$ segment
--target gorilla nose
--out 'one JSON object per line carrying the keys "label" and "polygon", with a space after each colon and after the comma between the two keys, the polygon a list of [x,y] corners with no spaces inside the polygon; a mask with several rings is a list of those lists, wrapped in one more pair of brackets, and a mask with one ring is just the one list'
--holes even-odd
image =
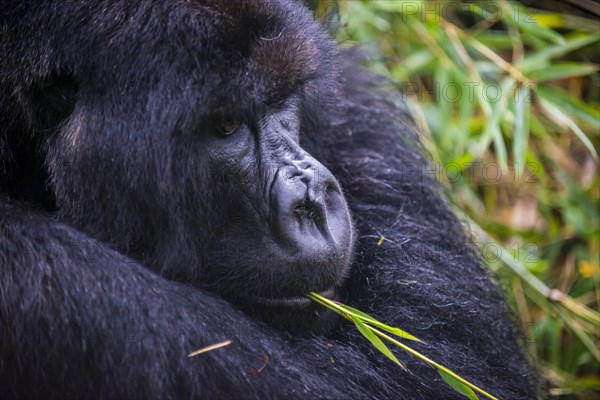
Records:
{"label": "gorilla nose", "polygon": [[299,160],[291,160],[286,167],[286,178],[291,179],[297,177],[301,177],[302,181],[303,180],[309,179],[309,175],[314,169],[313,163],[309,161]]}
{"label": "gorilla nose", "polygon": [[276,174],[275,181],[271,189],[272,207],[277,210],[281,218],[290,218],[303,226],[307,223],[312,223],[320,230],[324,230],[327,218],[327,197],[334,192],[338,192],[338,186],[332,174],[322,165],[317,161],[309,157],[299,159],[287,159],[284,165]]}
{"label": "gorilla nose", "polygon": [[287,159],[277,170],[269,191],[270,224],[277,240],[298,250],[319,257],[326,253],[333,251],[338,242],[345,242],[344,236],[348,230],[350,225],[347,209],[344,204],[341,188],[330,171],[316,160],[310,157],[295,160]]}
{"label": "gorilla nose", "polygon": [[[305,191],[299,200],[299,203],[312,204],[323,206],[324,197],[327,190],[335,186],[332,174],[324,167],[318,163],[305,160],[298,161],[294,160],[289,163],[286,167],[285,176],[290,182],[295,182],[298,188]],[[301,181],[302,185],[299,184]]]}

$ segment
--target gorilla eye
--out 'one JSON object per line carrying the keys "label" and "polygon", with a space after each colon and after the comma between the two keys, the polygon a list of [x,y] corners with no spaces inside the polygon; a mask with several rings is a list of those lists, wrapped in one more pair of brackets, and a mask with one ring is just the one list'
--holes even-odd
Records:
{"label": "gorilla eye", "polygon": [[229,120],[225,121],[220,125],[219,130],[221,134],[227,136],[232,134],[236,131],[238,127],[238,123],[236,121],[232,120]]}

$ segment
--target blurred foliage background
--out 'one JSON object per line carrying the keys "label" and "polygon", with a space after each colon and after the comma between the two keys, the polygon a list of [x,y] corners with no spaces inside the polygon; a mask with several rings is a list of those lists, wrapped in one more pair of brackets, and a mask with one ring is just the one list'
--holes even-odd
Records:
{"label": "blurred foliage background", "polygon": [[318,16],[334,30],[343,46],[358,45],[369,54],[369,67],[391,78],[403,92],[417,123],[426,134],[425,143],[435,162],[431,172],[444,184],[459,213],[467,222],[484,258],[499,278],[524,329],[528,347],[548,382],[551,396],[566,398],[596,398],[600,393],[598,341],[600,337],[599,290],[600,260],[598,148],[600,132],[600,76],[597,71],[600,60],[600,4],[589,0],[553,1],[461,1],[345,0],[312,1]]}

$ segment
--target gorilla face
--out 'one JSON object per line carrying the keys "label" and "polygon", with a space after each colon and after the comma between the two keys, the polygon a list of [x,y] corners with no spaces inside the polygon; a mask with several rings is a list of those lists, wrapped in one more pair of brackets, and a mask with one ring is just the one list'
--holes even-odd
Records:
{"label": "gorilla face", "polygon": [[[108,243],[172,279],[189,282],[214,291],[267,318],[286,322],[289,311],[314,313],[305,294],[313,290],[331,298],[347,272],[352,253],[353,235],[348,208],[340,187],[332,173],[301,147],[302,130],[319,128],[304,117],[334,92],[333,46],[308,15],[296,2],[216,2],[167,2],[155,4],[171,16],[171,25],[140,26],[128,21],[104,21],[111,43],[106,45],[107,38],[71,33],[68,40],[85,42],[60,44],[64,47],[87,49],[87,54],[61,59],[40,91],[53,112],[61,113],[59,128],[47,140],[47,165],[60,219]],[[183,7],[205,14],[196,20]],[[199,22],[208,19],[216,21],[210,30]],[[152,13],[152,9],[135,9],[134,13]],[[147,29],[159,32],[148,38]]]}
{"label": "gorilla face", "polygon": [[219,219],[222,225],[211,232],[214,239],[208,241],[204,258],[203,281],[226,295],[267,306],[297,308],[309,303],[304,295],[310,291],[329,293],[344,275],[349,262],[352,245],[352,230],[348,209],[339,184],[329,170],[300,147],[299,98],[291,96],[275,108],[268,108],[245,119],[227,119],[218,126],[217,132],[204,143],[212,189],[221,191]]}
{"label": "gorilla face", "polygon": [[[203,249],[202,271],[198,283],[255,309],[268,308],[271,315],[276,311],[303,310],[311,303],[304,295],[310,291],[322,292],[332,297],[334,287],[340,283],[349,265],[352,246],[352,228],[348,209],[339,184],[330,171],[299,146],[300,126],[300,98],[291,95],[275,107],[267,107],[244,118],[226,117],[200,140],[206,171],[204,188],[212,190],[213,202],[218,211],[212,215],[214,221]],[[214,208],[199,210],[199,214],[214,212]]]}

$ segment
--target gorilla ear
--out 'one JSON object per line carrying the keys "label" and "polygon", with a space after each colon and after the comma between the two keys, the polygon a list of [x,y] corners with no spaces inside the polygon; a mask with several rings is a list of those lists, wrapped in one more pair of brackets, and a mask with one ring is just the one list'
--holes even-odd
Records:
{"label": "gorilla ear", "polygon": [[59,119],[62,119],[72,112],[75,103],[78,86],[71,74],[62,73],[54,73],[44,80],[38,87],[38,96],[41,102],[40,106],[45,106],[56,114],[58,114]]}

